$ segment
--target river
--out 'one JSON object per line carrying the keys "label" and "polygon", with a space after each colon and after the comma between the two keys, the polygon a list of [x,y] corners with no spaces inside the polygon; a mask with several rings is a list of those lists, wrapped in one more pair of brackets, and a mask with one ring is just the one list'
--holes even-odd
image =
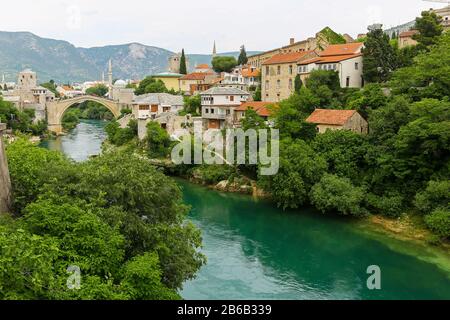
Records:
{"label": "river", "polygon": [[[188,218],[201,229],[204,246],[202,250],[209,262],[200,270],[196,279],[187,282],[181,294],[186,299],[450,299],[450,259],[448,254],[417,244],[373,233],[353,222],[345,221],[341,218],[324,216],[310,209],[284,212],[265,201],[258,201],[246,196],[220,193],[177,179],[182,188],[185,200],[192,208]],[[41,146],[61,151],[76,161],[82,161],[101,151],[101,144],[105,137],[104,128],[105,122],[92,120],[82,122],[66,136],[43,142]],[[381,271],[381,290],[368,290],[366,283],[368,277],[367,266],[378,265]]]}

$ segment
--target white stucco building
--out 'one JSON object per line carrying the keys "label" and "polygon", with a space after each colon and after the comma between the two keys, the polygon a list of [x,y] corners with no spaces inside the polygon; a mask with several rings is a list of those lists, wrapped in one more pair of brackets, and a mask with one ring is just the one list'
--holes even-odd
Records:
{"label": "white stucco building", "polygon": [[233,126],[234,114],[234,110],[244,102],[248,101],[250,94],[247,92],[239,89],[226,87],[214,87],[201,93],[203,127],[206,129],[221,129]]}

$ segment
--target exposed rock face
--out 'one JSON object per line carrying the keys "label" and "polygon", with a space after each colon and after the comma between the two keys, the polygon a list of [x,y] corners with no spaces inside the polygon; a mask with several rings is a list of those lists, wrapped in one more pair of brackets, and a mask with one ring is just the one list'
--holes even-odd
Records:
{"label": "exposed rock face", "polygon": [[6,128],[5,124],[0,123],[0,214],[3,213],[8,212],[10,208],[11,196],[11,185],[9,173],[3,141],[2,133]]}

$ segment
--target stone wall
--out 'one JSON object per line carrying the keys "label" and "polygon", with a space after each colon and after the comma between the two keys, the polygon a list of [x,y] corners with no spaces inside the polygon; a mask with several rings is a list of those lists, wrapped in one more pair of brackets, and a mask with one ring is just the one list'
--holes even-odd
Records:
{"label": "stone wall", "polygon": [[3,140],[3,132],[6,128],[5,124],[0,123],[0,214],[3,213],[8,212],[10,208],[11,196],[11,185],[8,167],[6,157],[4,145]]}

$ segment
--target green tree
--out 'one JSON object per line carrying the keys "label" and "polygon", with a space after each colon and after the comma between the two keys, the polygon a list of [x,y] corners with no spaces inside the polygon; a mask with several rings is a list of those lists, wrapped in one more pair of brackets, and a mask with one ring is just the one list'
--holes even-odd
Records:
{"label": "green tree", "polygon": [[56,88],[57,88],[56,84],[55,84],[54,80],[50,80],[49,82],[40,84],[42,87],[46,88],[52,92],[52,94],[53,92],[58,99],[60,97],[60,95]]}
{"label": "green tree", "polygon": [[260,84],[256,89],[253,95],[253,100],[256,101],[262,101],[262,97],[261,86]]}
{"label": "green tree", "polygon": [[348,109],[357,110],[365,117],[367,117],[371,111],[376,110],[386,105],[388,101],[388,97],[383,93],[383,89],[381,85],[377,83],[368,83],[363,89],[352,96],[347,102]]}
{"label": "green tree", "polygon": [[93,87],[87,89],[86,92],[87,95],[92,95],[100,97],[104,97],[109,91],[108,87],[102,84],[100,84]]}
{"label": "green tree", "polygon": [[303,84],[301,78],[299,74],[297,74],[295,78],[294,85],[294,89],[296,93],[300,93],[300,89],[302,88]]}
{"label": "green tree", "polygon": [[393,93],[397,95],[404,94],[408,95],[412,99],[417,101],[423,98],[431,98],[442,99],[450,94],[450,77],[447,76],[450,74],[450,33],[447,32],[442,35],[439,40],[437,45],[432,47],[429,52],[420,54],[416,57],[412,66],[397,70],[393,75],[390,83]]}
{"label": "green tree", "polygon": [[365,81],[369,83],[372,82],[376,82],[380,83],[389,80],[392,71],[396,69],[398,63],[394,48],[390,45],[389,38],[383,31],[382,29],[371,30],[367,35],[367,38],[365,42],[365,47],[362,51],[363,55],[363,76]]}
{"label": "green tree", "polygon": [[144,79],[140,82],[138,87],[135,91],[136,96],[137,95],[141,95],[149,93],[165,93],[168,91],[163,81],[159,79],[157,80],[150,76]]}
{"label": "green tree", "polygon": [[181,56],[180,61],[180,74],[187,74],[187,67],[185,53],[184,49],[183,47]]}
{"label": "green tree", "polygon": [[240,53],[238,59],[237,64],[242,66],[243,65],[247,64],[248,60],[248,59],[245,47],[243,44],[240,49]]}
{"label": "green tree", "polygon": [[313,70],[305,83],[306,86],[317,99],[319,99],[319,103],[314,107],[330,107],[336,104],[336,100],[339,95],[341,90],[339,76],[338,72],[334,71],[322,70]]}
{"label": "green tree", "polygon": [[148,144],[148,152],[150,157],[157,158],[165,158],[169,154],[171,143],[170,137],[167,132],[167,131],[162,128],[158,122],[152,121],[147,124],[147,133],[146,140]]}
{"label": "green tree", "polygon": [[428,50],[430,46],[437,44],[440,36],[443,33],[442,18],[433,12],[427,11],[423,11],[420,17],[416,18],[415,29],[420,32],[412,36],[418,43],[418,48],[421,50]]}
{"label": "green tree", "polygon": [[303,140],[297,140],[285,139],[280,142],[280,168],[278,174],[271,176],[261,176],[259,182],[263,189],[271,193],[273,199],[278,205],[284,209],[291,208],[297,208],[307,203],[309,199],[309,193],[312,186],[320,180],[322,176],[326,171],[327,165],[325,160],[321,157]]}
{"label": "green tree", "polygon": [[310,195],[312,204],[323,213],[334,211],[342,215],[361,216],[366,214],[367,212],[363,206],[365,198],[365,190],[362,188],[354,186],[349,179],[340,177],[333,175],[327,174],[322,177],[319,183],[318,183],[312,187]]}
{"label": "green tree", "polygon": [[212,63],[213,69],[217,72],[229,72],[234,68],[236,67],[238,63],[234,57],[224,56],[217,56],[213,58]]}
{"label": "green tree", "polygon": [[200,95],[195,95],[193,96],[185,96],[184,99],[184,108],[183,110],[185,114],[190,114],[194,116],[196,116],[200,115],[201,105],[201,99]]}

